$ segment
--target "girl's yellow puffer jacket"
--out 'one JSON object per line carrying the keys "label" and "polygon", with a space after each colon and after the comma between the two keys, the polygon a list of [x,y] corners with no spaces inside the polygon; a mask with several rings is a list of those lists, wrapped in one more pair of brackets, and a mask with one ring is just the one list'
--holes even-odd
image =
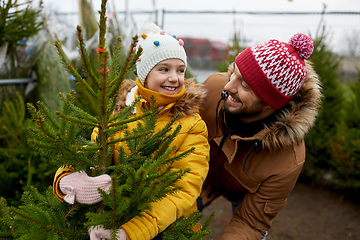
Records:
{"label": "girl's yellow puffer jacket", "polygon": [[[168,196],[160,201],[152,203],[152,210],[142,212],[143,217],[135,217],[121,227],[126,231],[128,239],[133,240],[149,240],[153,238],[180,217],[196,210],[196,200],[200,193],[204,181],[208,172],[209,151],[210,149],[207,138],[207,128],[205,123],[200,116],[198,111],[205,97],[206,93],[202,85],[196,84],[190,79],[185,81],[185,92],[182,97],[175,102],[163,106],[159,111],[157,119],[156,132],[162,129],[170,120],[175,113],[180,114],[181,117],[176,121],[175,125],[181,125],[181,130],[174,140],[172,144],[176,146],[175,154],[181,153],[195,146],[194,151],[186,157],[174,163],[174,168],[183,169],[190,168],[190,172],[186,174],[183,178],[175,183],[183,188],[176,193]],[[136,97],[139,93],[137,87],[143,87],[138,82],[136,87],[133,81],[126,81],[120,91],[119,99],[117,105],[116,112],[118,112],[130,102],[125,99]],[[63,176],[73,172],[68,169],[59,169],[55,176],[54,185],[54,193],[59,199],[64,197],[58,187],[58,183]],[[144,106],[148,104],[145,100],[142,100],[136,110],[136,115],[141,114]],[[115,147],[114,156],[114,163],[118,164],[116,151],[122,146],[126,149],[125,143],[120,143]],[[137,123],[133,122],[128,125],[128,129],[133,129]],[[92,135],[92,140],[96,140],[97,134],[96,128]],[[196,226],[193,230],[198,230],[200,226]]]}

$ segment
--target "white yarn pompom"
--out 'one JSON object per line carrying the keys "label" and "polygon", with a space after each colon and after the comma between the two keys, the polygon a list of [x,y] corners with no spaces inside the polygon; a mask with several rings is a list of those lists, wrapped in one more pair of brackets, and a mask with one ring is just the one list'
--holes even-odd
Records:
{"label": "white yarn pompom", "polygon": [[141,28],[139,30],[139,34],[137,35],[141,36],[143,34],[147,34],[151,33],[155,34],[161,32],[160,26],[159,28],[155,23],[151,22],[145,22]]}

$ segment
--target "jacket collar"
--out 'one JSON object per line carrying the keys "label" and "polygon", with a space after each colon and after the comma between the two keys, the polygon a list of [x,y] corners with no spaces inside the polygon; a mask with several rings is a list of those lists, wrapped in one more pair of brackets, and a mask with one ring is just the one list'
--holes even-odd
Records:
{"label": "jacket collar", "polygon": [[[183,95],[176,101],[164,106],[161,110],[161,113],[165,111],[174,114],[178,114],[181,116],[187,116],[194,115],[201,108],[206,96],[207,91],[204,85],[196,83],[193,77],[189,79],[185,80],[184,84],[185,88]],[[135,99],[135,95],[137,91],[135,81],[131,80],[125,80],[121,88],[120,88],[117,102],[114,113],[118,113],[125,107],[131,104],[131,102]],[[142,99],[142,104],[144,104],[148,101]],[[129,94],[132,95],[134,96],[129,96]]]}
{"label": "jacket collar", "polygon": [[237,135],[242,138],[247,138],[255,136],[255,135],[261,131],[267,126],[271,125],[273,122],[277,121],[277,117],[276,114],[273,114],[264,119],[257,121],[248,123],[244,123],[239,119],[232,117],[231,114],[225,112],[225,111],[221,111],[223,112],[224,125],[225,124],[227,129],[229,130],[231,135]]}
{"label": "jacket collar", "polygon": [[147,102],[151,102],[151,96],[154,95],[155,97],[157,106],[159,107],[167,105],[171,103],[175,103],[178,100],[184,95],[185,91],[185,86],[183,86],[183,87],[179,93],[175,95],[168,95],[153,91],[143,86],[139,79],[137,79],[136,82],[136,84],[138,88],[136,92],[136,95],[141,95]]}

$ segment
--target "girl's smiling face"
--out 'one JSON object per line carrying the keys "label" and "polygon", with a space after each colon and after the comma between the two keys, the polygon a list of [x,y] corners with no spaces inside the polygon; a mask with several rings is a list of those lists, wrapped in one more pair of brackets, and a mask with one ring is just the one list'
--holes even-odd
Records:
{"label": "girl's smiling face", "polygon": [[179,59],[167,59],[158,63],[149,73],[146,78],[144,83],[144,87],[157,92],[168,95],[175,95],[179,93],[182,89],[184,84],[184,75],[186,67],[183,61]]}

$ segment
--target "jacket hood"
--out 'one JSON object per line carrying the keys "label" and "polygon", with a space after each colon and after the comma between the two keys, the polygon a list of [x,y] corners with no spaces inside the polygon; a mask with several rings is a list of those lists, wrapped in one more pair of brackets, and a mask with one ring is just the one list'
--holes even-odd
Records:
{"label": "jacket hood", "polygon": [[[277,121],[274,121],[266,126],[263,130],[252,138],[260,140],[263,147],[272,150],[285,147],[289,147],[300,144],[304,139],[306,135],[314,125],[321,103],[322,96],[321,89],[321,84],[318,76],[309,61],[306,61],[307,76],[302,86],[297,93],[283,108],[276,111]],[[229,76],[233,73],[234,69],[233,65],[231,64],[228,71]]]}
{"label": "jacket hood", "polygon": [[[202,106],[206,96],[207,92],[206,88],[201,84],[195,83],[194,77],[189,79],[185,80],[184,85],[186,90],[183,96],[178,100],[176,102],[172,108],[170,109],[170,113],[174,114],[178,114],[181,116],[186,116],[195,115]],[[119,91],[119,94],[116,106],[114,112],[117,113],[121,111],[126,105],[126,97],[133,87],[137,86],[136,85],[135,81],[129,80],[124,80],[123,85]]]}

